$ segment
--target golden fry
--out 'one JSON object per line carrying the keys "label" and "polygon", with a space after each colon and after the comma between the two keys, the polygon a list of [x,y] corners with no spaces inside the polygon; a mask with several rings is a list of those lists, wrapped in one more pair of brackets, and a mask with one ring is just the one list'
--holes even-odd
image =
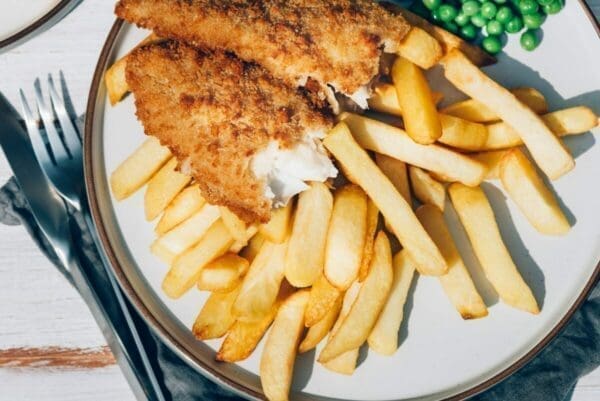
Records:
{"label": "golden fry", "polygon": [[293,202],[291,199],[286,206],[272,211],[271,219],[268,223],[259,225],[259,232],[271,242],[282,243],[287,237],[290,230],[291,220],[293,209]]}
{"label": "golden fry", "polygon": [[449,267],[448,273],[439,277],[440,282],[446,294],[456,309],[464,319],[472,319],[484,317],[488,315],[488,311],[485,304],[477,290],[469,273],[455,245],[451,235],[447,227],[442,214],[438,209],[430,205],[423,205],[418,209],[416,213],[423,225],[439,248],[447,262]]}
{"label": "golden fry", "polygon": [[443,54],[442,48],[439,42],[432,36],[424,30],[418,27],[413,26],[403,39],[398,49],[398,55],[406,59],[424,69],[428,69],[435,65],[441,58]]}
{"label": "golden fry", "polygon": [[412,204],[411,192],[406,163],[383,154],[377,153],[375,159],[377,165],[380,169],[392,183],[394,186],[400,193],[407,202],[407,203]]}
{"label": "golden fry", "polygon": [[209,291],[217,293],[226,293],[241,285],[242,281],[241,279],[248,270],[249,266],[249,262],[245,259],[233,253],[226,253],[226,254],[214,260],[203,269],[198,280],[197,287],[200,290]]}
{"label": "golden fry", "polygon": [[176,170],[178,163],[177,158],[173,158],[163,166],[152,178],[149,182],[146,191],[144,199],[144,204],[146,219],[151,221],[158,217],[174,198],[188,185],[191,180],[190,176],[181,173]]}
{"label": "golden fry", "polygon": [[486,143],[488,135],[488,131],[485,125],[468,121],[461,118],[439,113],[439,117],[442,125],[442,135],[438,140],[440,143],[460,149],[474,151],[481,149]]}
{"label": "golden fry", "polygon": [[304,353],[316,347],[323,338],[325,338],[333,326],[340,312],[342,304],[342,297],[338,297],[332,308],[329,309],[323,318],[309,328],[304,338],[300,344],[298,350],[299,353]]}
{"label": "golden fry", "polygon": [[178,194],[167,207],[164,212],[155,229],[155,232],[160,235],[164,234],[186,220],[201,209],[206,203],[200,192],[198,185],[196,184],[188,187]]}
{"label": "golden fry", "polygon": [[453,50],[443,58],[441,62],[444,67],[446,78],[464,93],[481,102],[497,113],[503,121],[515,129],[529,150],[536,162],[549,178],[556,179],[573,169],[575,165],[574,159],[564,145],[550,130],[539,116],[517,99],[514,95],[490,78],[474,65],[459,51]]}
{"label": "golden fry", "polygon": [[313,182],[310,188],[300,194],[285,262],[285,277],[295,288],[307,287],[313,284],[323,270],[324,263],[326,239],[333,205],[333,197],[325,184]]}
{"label": "golden fry", "polygon": [[299,340],[304,328],[304,312],[309,296],[308,290],[300,290],[288,298],[279,309],[264,347],[260,364],[260,377],[263,390],[268,400],[273,401],[281,401],[288,400],[297,348]]}
{"label": "golden fry", "polygon": [[122,162],[112,174],[110,178],[110,184],[112,192],[115,198],[120,201],[130,196],[150,180],[164,165],[172,156],[170,150],[160,144],[159,140],[153,137],[149,137],[126,160]]}
{"label": "golden fry", "polygon": [[373,249],[375,237],[377,231],[379,218],[379,210],[375,204],[371,199],[368,199],[367,214],[367,226],[365,244],[364,250],[358,277],[359,282],[363,282],[368,274],[371,261],[373,254]]}
{"label": "golden fry", "polygon": [[471,188],[458,183],[450,184],[449,191],[450,197],[461,222],[464,227],[477,257],[487,278],[495,289],[502,301],[511,306],[535,314],[539,313],[537,302],[530,288],[524,281],[512,259],[510,254],[503,241],[490,204],[483,190],[479,187]]}
{"label": "golden fry", "polygon": [[389,296],[368,338],[369,347],[381,355],[391,355],[398,349],[398,334],[403,318],[404,307],[413,278],[415,270],[414,265],[406,253],[407,252],[401,251],[393,258],[393,281]]}
{"label": "golden fry", "polygon": [[457,181],[472,186],[480,185],[486,173],[484,166],[466,156],[437,145],[423,145],[415,143],[402,129],[371,119],[351,113],[345,113],[342,117],[343,122],[349,127],[355,139],[361,147],[389,156],[420,168],[447,176],[452,181]]}
{"label": "golden fry", "polygon": [[411,166],[409,168],[409,173],[412,186],[415,196],[421,203],[434,205],[442,211],[443,211],[445,207],[446,193],[444,185],[432,178],[428,173],[417,167]]}
{"label": "golden fry", "polygon": [[570,225],[555,197],[538,174],[535,167],[519,149],[513,149],[506,154],[500,163],[499,175],[504,188],[535,229],[544,234],[553,235],[565,235],[570,229]]}
{"label": "golden fry", "polygon": [[[402,116],[402,111],[394,85],[382,82],[375,84],[372,95],[368,100],[369,109],[371,109],[380,112],[398,116]],[[433,100],[436,105],[443,99],[443,95],[439,92],[432,92],[432,96]]]}
{"label": "golden fry", "polygon": [[223,293],[212,293],[208,298],[194,323],[192,330],[195,337],[200,340],[205,340],[223,337],[229,329],[235,323],[235,318],[231,310],[234,302],[239,292],[239,286],[229,292]]}
{"label": "golden fry", "polygon": [[442,128],[429,86],[422,72],[419,67],[402,57],[398,57],[393,66],[391,74],[397,93],[399,103],[403,112],[404,125],[407,134],[416,142],[427,145],[432,143],[442,136]]}
{"label": "golden fry", "polygon": [[319,356],[319,362],[325,363],[337,357],[346,352],[359,347],[366,341],[377,319],[387,300],[393,281],[391,248],[385,233],[380,232],[375,241],[375,251],[369,274],[362,285],[356,300],[345,318],[337,330],[330,338]]}

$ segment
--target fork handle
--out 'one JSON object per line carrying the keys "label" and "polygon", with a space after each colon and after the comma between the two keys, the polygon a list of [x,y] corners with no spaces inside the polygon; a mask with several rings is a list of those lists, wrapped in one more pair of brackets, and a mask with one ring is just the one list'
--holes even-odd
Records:
{"label": "fork handle", "polygon": [[155,391],[156,377],[153,381],[148,375],[145,362],[149,363],[147,356],[141,357],[138,346],[140,339],[138,332],[134,338],[128,323],[133,323],[129,310],[114,302],[116,295],[110,283],[110,275],[107,277],[84,267],[77,255],[71,253],[68,258],[67,267],[75,287],[88,306],[94,317],[137,400],[142,401],[166,401],[161,389],[158,385],[159,392]]}
{"label": "fork handle", "polygon": [[150,385],[156,397],[156,401],[166,401],[156,375],[147,354],[146,350],[130,312],[129,306],[125,298],[121,289],[116,280],[101,246],[95,227],[91,218],[91,213],[87,210],[82,208],[82,212],[85,222],[99,253],[104,270],[108,279],[115,298],[122,313],[125,324],[124,329],[128,329],[133,341],[133,345],[140,358],[142,366],[145,372]]}

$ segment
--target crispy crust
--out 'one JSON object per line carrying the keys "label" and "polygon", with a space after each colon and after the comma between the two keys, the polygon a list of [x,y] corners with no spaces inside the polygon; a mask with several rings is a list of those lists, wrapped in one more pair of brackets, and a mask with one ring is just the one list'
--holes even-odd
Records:
{"label": "crispy crust", "polygon": [[330,116],[316,109],[308,96],[274,79],[262,67],[242,62],[231,54],[202,50],[174,41],[167,41],[162,43],[147,45],[132,52],[127,63],[127,81],[135,97],[138,118],[144,126],[146,134],[155,136],[172,151],[198,182],[203,194],[210,203],[226,206],[247,222],[265,222],[270,219],[271,201],[264,196],[265,183],[258,180],[251,172],[250,162],[253,155],[275,139],[284,147],[292,146],[309,130],[323,130],[333,125]]}
{"label": "crispy crust", "polygon": [[411,27],[401,15],[395,15],[371,0],[152,0],[120,0],[116,6],[116,15],[141,27],[154,30],[159,36],[181,40],[198,46],[233,52],[241,59],[261,64],[273,75],[294,86],[302,85],[310,77],[319,83],[321,89],[328,85],[349,96],[368,83],[378,74],[380,56],[384,47],[387,52],[396,53],[399,44]]}

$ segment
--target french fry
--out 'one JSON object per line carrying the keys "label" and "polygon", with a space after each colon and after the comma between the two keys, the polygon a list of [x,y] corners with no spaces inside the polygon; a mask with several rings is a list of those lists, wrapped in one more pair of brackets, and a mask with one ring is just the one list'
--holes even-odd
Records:
{"label": "french fry", "polygon": [[122,162],[112,174],[110,178],[110,184],[112,192],[115,198],[120,201],[130,196],[150,180],[172,156],[170,150],[166,147],[161,145],[158,139],[154,137],[149,137],[126,160]]}
{"label": "french fry", "polygon": [[474,151],[481,149],[486,143],[488,135],[488,131],[485,125],[468,121],[460,118],[440,113],[439,117],[442,127],[442,134],[438,141],[446,145],[460,149]]}
{"label": "french fry", "polygon": [[[580,106],[547,113],[541,117],[544,122],[552,131],[555,135],[559,137],[582,134],[592,129],[598,125],[598,118],[592,110],[587,107]],[[482,149],[487,150],[503,149],[522,145],[523,141],[517,132],[507,124],[503,122],[488,125],[488,138]]]}
{"label": "french fry", "polygon": [[398,333],[403,319],[404,307],[413,278],[415,270],[414,265],[410,260],[406,252],[402,251],[394,256],[393,261],[393,281],[389,296],[367,340],[370,348],[382,355],[392,355],[398,349]]}
{"label": "french fry", "polygon": [[151,246],[151,252],[163,261],[168,264],[172,263],[175,258],[193,246],[200,241],[214,223],[219,219],[220,215],[218,207],[212,205],[206,204],[201,210],[197,212],[188,219],[170,231],[156,239]]}
{"label": "french fry", "polygon": [[280,243],[286,240],[289,233],[293,208],[293,202],[291,199],[286,206],[272,211],[271,219],[268,223],[259,225],[259,232],[271,242]]}
{"label": "french fry", "polygon": [[198,290],[210,291],[216,293],[229,293],[235,288],[240,286],[242,282],[241,279],[248,270],[249,266],[249,262],[244,258],[232,253],[226,253],[226,254],[210,262],[201,272],[197,285]]}
{"label": "french fry", "polygon": [[[381,82],[374,85],[372,96],[368,99],[369,109],[384,113],[385,113],[402,117],[402,111],[394,85]],[[439,92],[432,92],[432,99],[436,105],[443,99],[443,95]]]}
{"label": "french fry", "polygon": [[401,129],[372,119],[349,113],[341,115],[343,121],[350,129],[354,138],[361,147],[386,155],[412,165],[447,176],[452,181],[457,181],[472,186],[480,185],[486,173],[484,166],[466,156],[437,145],[423,145],[416,143]]}
{"label": "french fry", "polygon": [[412,204],[411,192],[406,163],[383,154],[376,153],[375,160],[377,165],[407,202],[407,203]]}
{"label": "french fry", "polygon": [[190,176],[181,173],[176,170],[178,163],[177,158],[173,158],[168,162],[153,176],[149,182],[145,193],[144,204],[146,219],[151,221],[158,217],[174,198],[188,185],[191,180]]}
{"label": "french fry", "polygon": [[481,188],[471,188],[458,183],[450,184],[449,192],[452,202],[486,276],[498,294],[501,300],[511,306],[535,314],[539,313],[539,308],[532,292],[521,276],[512,258],[503,241],[495,219],[494,213],[485,194]]}
{"label": "french fry", "polygon": [[409,166],[409,173],[412,186],[415,196],[421,203],[434,205],[443,211],[445,206],[446,193],[444,185],[432,178],[428,173],[417,167]]}
{"label": "french fry", "polygon": [[217,220],[196,245],[179,256],[175,259],[162,284],[162,288],[166,295],[172,298],[179,298],[188,290],[196,284],[203,268],[213,260],[226,253],[234,241],[224,224],[221,220]]}
{"label": "french fry", "polygon": [[249,357],[256,347],[273,321],[282,302],[288,298],[295,290],[285,280],[281,286],[275,303],[269,311],[259,320],[251,322],[246,322],[237,320],[229,330],[216,356],[216,361],[231,362],[235,362],[243,360]]}
{"label": "french fry", "polygon": [[237,300],[234,304],[233,310],[238,320],[249,321],[260,320],[271,308],[276,301],[281,284],[284,277],[285,263],[285,257],[288,246],[287,242],[280,244],[276,244],[268,241],[263,244],[259,253],[253,261],[246,276],[243,281],[241,290]]}
{"label": "french fry", "polygon": [[535,229],[544,234],[553,235],[564,235],[570,230],[570,225],[553,194],[538,174],[535,167],[519,149],[513,149],[506,154],[500,163],[499,174],[503,187]]}
{"label": "french fry", "polygon": [[417,219],[411,207],[395,188],[388,178],[379,170],[366,152],[354,140],[347,126],[342,122],[337,125],[323,141],[325,146],[339,162],[347,177],[353,182],[362,187],[377,206],[401,243],[408,251],[422,274],[439,275],[445,273],[447,267],[441,255]]}
{"label": "french fry", "polygon": [[[461,118],[470,121],[478,123],[488,123],[500,120],[499,116],[485,105],[478,101],[473,99],[469,99],[452,104],[441,110],[441,113]],[[519,100],[538,114],[546,113],[548,109],[546,101],[543,95],[537,90],[533,88],[525,87],[521,88],[510,89],[510,92]]]}
{"label": "french fry", "polygon": [[285,262],[285,278],[295,287],[300,288],[312,285],[322,272],[324,263],[326,238],[333,205],[333,197],[324,183],[312,182],[309,189],[299,195],[294,221]]}
{"label": "french fry", "polygon": [[434,241],[442,253],[448,264],[449,268],[448,273],[439,277],[440,282],[446,294],[463,319],[472,319],[484,317],[488,315],[488,311],[485,304],[477,290],[469,273],[455,245],[451,235],[447,227],[442,214],[438,209],[430,205],[424,205],[417,209],[416,213],[423,225]]}
{"label": "french fry", "polygon": [[231,253],[238,253],[247,246],[251,238],[253,238],[258,232],[258,226],[255,224],[251,224],[253,225],[248,226],[245,232],[245,235],[243,239],[237,240],[234,243],[231,247],[230,250]]}
{"label": "french fry", "polygon": [[243,242],[248,240],[247,235],[247,227],[246,223],[241,220],[238,216],[226,207],[222,206],[218,208],[220,208],[221,216],[225,225],[229,230],[233,238],[237,241]]}
{"label": "french fry", "polygon": [[468,43],[459,37],[442,28],[432,24],[425,19],[405,9],[387,2],[386,1],[385,6],[395,12],[400,14],[413,26],[420,27],[434,37],[442,46],[444,53],[448,53],[451,49],[458,49],[464,53],[473,63],[479,66],[484,66],[494,64],[496,59],[476,45]]}
{"label": "french fry", "polygon": [[[130,90],[126,78],[127,55],[126,55],[114,63],[105,73],[105,83],[110,103],[113,106],[117,104],[126,94]],[[160,40],[156,34],[152,33],[139,44],[135,48],[141,47],[143,45]]]}
{"label": "french fry", "polygon": [[223,337],[235,321],[235,317],[231,311],[233,303],[237,297],[239,286],[230,291],[223,293],[213,293],[209,296],[193,325],[192,331],[195,337],[200,340],[205,340]]}
{"label": "french fry", "polygon": [[273,321],[280,305],[276,303],[267,314],[264,315],[260,320],[248,322],[236,320],[229,330],[216,356],[216,360],[226,362],[237,362],[245,359],[249,357],[256,347]]}
{"label": "french fry", "polygon": [[299,340],[304,328],[304,312],[309,296],[309,290],[300,290],[288,298],[281,306],[278,311],[265,344],[261,358],[260,367],[260,375],[262,387],[267,399],[271,401],[284,401],[288,400],[297,348]]}
{"label": "french fry", "polygon": [[358,277],[358,282],[363,282],[368,274],[371,261],[373,254],[373,249],[375,237],[377,231],[379,218],[379,210],[375,204],[371,199],[368,199],[367,212],[367,226],[364,250]]}
{"label": "french fry", "polygon": [[404,113],[403,116],[406,133],[416,142],[427,145],[436,141],[442,134],[442,128],[429,86],[422,72],[419,67],[402,57],[398,57],[393,65],[391,73],[393,82],[396,89],[399,103]]}
{"label": "french fry", "polygon": [[517,99],[514,95],[491,79],[472,63],[459,51],[453,50],[444,57],[441,62],[444,67],[446,78],[464,93],[486,105],[500,116],[502,120],[515,129],[529,150],[536,162],[548,177],[556,179],[573,169],[575,164],[574,160],[564,145],[550,130],[539,116]]}
{"label": "french fry", "polygon": [[329,309],[323,318],[309,328],[304,338],[300,344],[298,350],[299,353],[304,353],[316,347],[322,339],[324,339],[333,326],[340,312],[342,304],[342,297],[338,297],[332,308]]}
{"label": "french fry", "polygon": [[367,339],[377,319],[387,300],[393,281],[391,248],[389,241],[384,233],[380,232],[377,236],[374,247],[375,251],[369,274],[363,283],[356,299],[347,315],[337,330],[330,338],[318,358],[319,362],[325,363],[353,349],[359,348]]}
{"label": "french fry", "polygon": [[307,327],[312,327],[322,320],[325,316],[333,307],[338,299],[341,298],[342,292],[331,284],[322,273],[311,288],[310,295],[305,314],[305,323]]}
{"label": "french fry", "polygon": [[252,263],[254,259],[259,252],[266,239],[262,234],[258,233],[252,237],[249,241],[248,245],[240,252],[240,255],[251,263]]}
{"label": "french fry", "polygon": [[424,30],[418,27],[413,26],[403,39],[398,48],[397,54],[424,69],[428,69],[435,65],[440,60],[443,55],[443,51],[439,42],[432,36]]}
{"label": "french fry", "polygon": [[206,203],[200,192],[198,185],[196,184],[188,187],[178,194],[166,208],[160,220],[155,228],[155,232],[160,235],[164,234],[186,220],[201,209]]}
{"label": "french fry", "polygon": [[362,259],[366,236],[367,222],[367,196],[361,188],[352,184],[341,188],[334,194],[334,202],[327,237],[325,253],[324,275],[331,284],[344,292],[357,278]]}
{"label": "french fry", "polygon": [[508,150],[500,150],[496,151],[489,151],[470,154],[470,157],[485,165],[487,167],[487,171],[486,180],[499,178],[499,168],[500,162],[505,155],[507,154]]}
{"label": "french fry", "polygon": [[[338,356],[323,364],[324,367],[329,370],[338,373],[348,375],[352,375],[355,370],[359,353],[359,348],[357,347]],[[330,333],[329,339],[336,334],[345,318],[346,318],[359,293],[361,286],[358,282],[355,282],[348,290],[343,297],[342,306],[337,319]]]}

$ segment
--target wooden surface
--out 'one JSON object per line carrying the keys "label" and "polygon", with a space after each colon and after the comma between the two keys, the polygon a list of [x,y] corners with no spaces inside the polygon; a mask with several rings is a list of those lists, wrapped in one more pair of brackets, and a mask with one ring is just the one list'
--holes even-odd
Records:
{"label": "wooden surface", "polygon": [[[102,337],[84,303],[34,245],[22,227],[8,227],[0,225],[0,367],[0,401],[59,400],[129,401],[134,399],[105,345]],[[77,111],[83,112],[92,75],[99,52],[113,20],[112,7],[107,0],[86,0],[80,7],[57,26],[26,44],[0,56],[0,90],[17,105],[18,88],[23,88],[28,96],[32,96],[32,82],[37,77],[44,77],[50,72],[64,71]],[[600,368],[582,379],[576,389],[573,399],[577,401],[600,401]],[[10,171],[4,158],[0,156],[0,184],[10,177]],[[591,0],[596,15],[600,15],[600,0]]]}

